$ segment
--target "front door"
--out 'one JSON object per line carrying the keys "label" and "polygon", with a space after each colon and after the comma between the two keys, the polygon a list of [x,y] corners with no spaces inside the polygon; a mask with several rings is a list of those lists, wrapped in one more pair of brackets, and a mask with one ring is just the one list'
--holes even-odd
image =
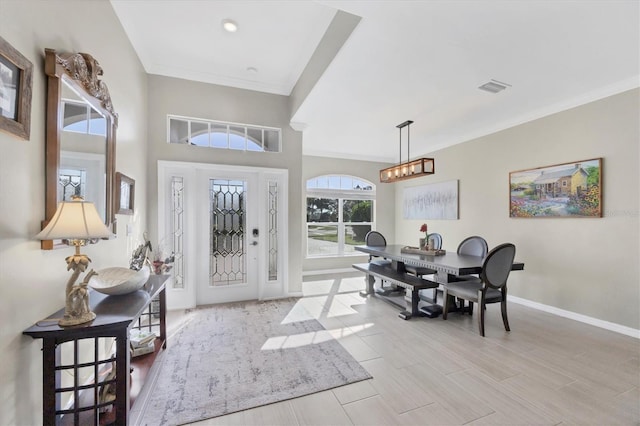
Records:
{"label": "front door", "polygon": [[259,298],[258,283],[259,228],[258,207],[258,173],[229,171],[219,172],[206,170],[198,172],[198,202],[196,214],[197,227],[196,296],[196,305],[201,305],[246,300],[254,300]]}
{"label": "front door", "polygon": [[246,300],[276,298],[286,296],[288,285],[288,172],[282,169],[213,164],[158,161],[158,170],[158,251],[175,254],[175,261],[167,287],[167,309],[188,309],[200,305]]}

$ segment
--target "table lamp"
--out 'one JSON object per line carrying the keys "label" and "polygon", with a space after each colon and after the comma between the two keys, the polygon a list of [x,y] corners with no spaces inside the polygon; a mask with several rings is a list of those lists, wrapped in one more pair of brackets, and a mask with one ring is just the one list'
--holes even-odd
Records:
{"label": "table lamp", "polygon": [[92,270],[85,276],[85,280],[79,284],[75,284],[81,272],[85,271],[91,260],[84,254],[80,254],[80,247],[93,242],[98,239],[111,237],[112,233],[105,225],[99,215],[93,203],[84,201],[78,196],[69,201],[64,201],[58,204],[57,210],[48,224],[35,238],[41,240],[64,239],[68,245],[75,246],[75,254],[66,258],[67,270],[74,270],[66,285],[65,308],[64,317],[58,321],[60,326],[68,326],[81,324],[91,321],[95,318],[95,314],[90,310],[87,286],[91,276],[95,274]]}

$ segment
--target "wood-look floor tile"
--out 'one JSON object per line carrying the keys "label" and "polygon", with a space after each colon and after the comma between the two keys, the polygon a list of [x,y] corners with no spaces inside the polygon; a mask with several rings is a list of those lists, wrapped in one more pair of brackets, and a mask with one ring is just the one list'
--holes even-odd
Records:
{"label": "wood-look floor tile", "polygon": [[360,363],[374,377],[371,381],[371,385],[384,400],[388,402],[395,412],[399,414],[433,403],[435,401],[432,395],[429,394],[417,386],[413,373],[409,370],[403,369],[397,369],[387,360],[382,358]]}
{"label": "wood-look floor tile", "polygon": [[400,423],[401,425],[416,426],[436,426],[461,425],[462,423],[459,418],[454,416],[439,403],[433,403],[399,415]]}
{"label": "wood-look floor tile", "polygon": [[554,351],[552,347],[541,347],[541,348],[526,355],[544,365],[546,365],[559,371],[563,374],[585,383],[593,388],[595,392],[611,393],[618,394],[629,390],[636,386],[630,382],[631,378],[621,380],[616,378],[614,374],[614,367],[606,364],[598,366],[591,366],[582,362],[576,357],[567,357],[559,355]]}
{"label": "wood-look floor tile", "polygon": [[354,425],[358,425],[369,426],[373,425],[380,426],[393,426],[401,424],[398,416],[394,411],[390,403],[380,396],[375,396],[344,405],[344,409]]}
{"label": "wood-look floor tile", "polygon": [[451,374],[447,376],[450,380],[473,395],[495,411],[494,414],[478,419],[479,424],[490,424],[495,421],[504,424],[555,424],[559,422],[561,418],[554,418],[546,415],[525,399],[512,392],[501,383],[486,375],[482,372],[475,370],[468,370],[462,372]]}
{"label": "wood-look floor tile", "polygon": [[[558,369],[550,368],[525,356],[512,351],[507,347],[501,345],[497,345],[492,347],[480,350],[479,352],[486,356],[485,361],[489,362],[503,370],[498,376],[507,376],[502,378],[504,378],[519,374],[528,374],[549,383],[549,385],[557,388],[566,385],[575,381],[575,378],[562,374]],[[499,380],[503,380],[492,373],[488,375]]]}
{"label": "wood-look floor tile", "polygon": [[378,394],[377,390],[371,385],[371,380],[364,380],[362,381],[339,387],[332,389],[333,393],[341,404],[345,404],[367,398],[374,396]]}
{"label": "wood-look floor tile", "polygon": [[525,375],[521,375],[504,380],[505,387],[511,390],[520,397],[529,401],[549,417],[561,419],[561,421],[579,424],[608,424],[604,419],[611,417],[612,413],[605,402],[594,396],[575,391],[569,386],[557,390],[550,387],[540,381]]}
{"label": "wood-look floor tile", "polygon": [[299,425],[311,426],[316,425],[320,426],[325,425],[351,425],[352,423],[342,406],[332,391],[325,391],[294,399],[290,401]]}
{"label": "wood-look floor tile", "polygon": [[466,423],[485,416],[494,412],[494,410],[470,392],[458,385],[446,375],[440,373],[431,367],[426,362],[421,364],[412,366],[410,372],[418,386],[432,397],[434,401],[440,404],[462,423]]}

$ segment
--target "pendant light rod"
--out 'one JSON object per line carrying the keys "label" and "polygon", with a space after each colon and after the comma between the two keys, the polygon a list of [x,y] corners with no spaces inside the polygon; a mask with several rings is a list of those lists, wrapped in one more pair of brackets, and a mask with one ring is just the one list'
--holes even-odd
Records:
{"label": "pendant light rod", "polygon": [[410,129],[410,125],[415,121],[409,120],[397,125],[396,127],[399,128],[400,136],[399,158],[399,163],[402,164],[401,153],[401,142],[402,136],[401,138],[403,128],[409,126],[407,130],[408,137],[408,141],[407,146],[408,144],[407,155],[407,162],[411,161],[410,160],[410,135],[409,131]]}

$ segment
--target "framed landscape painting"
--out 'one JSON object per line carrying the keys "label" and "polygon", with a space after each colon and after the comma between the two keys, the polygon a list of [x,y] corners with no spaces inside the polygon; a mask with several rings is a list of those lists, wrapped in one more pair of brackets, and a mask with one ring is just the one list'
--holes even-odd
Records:
{"label": "framed landscape painting", "polygon": [[602,158],[592,159],[560,164],[532,169],[511,172],[509,177],[510,209],[510,217],[521,218],[554,217],[602,217]]}

